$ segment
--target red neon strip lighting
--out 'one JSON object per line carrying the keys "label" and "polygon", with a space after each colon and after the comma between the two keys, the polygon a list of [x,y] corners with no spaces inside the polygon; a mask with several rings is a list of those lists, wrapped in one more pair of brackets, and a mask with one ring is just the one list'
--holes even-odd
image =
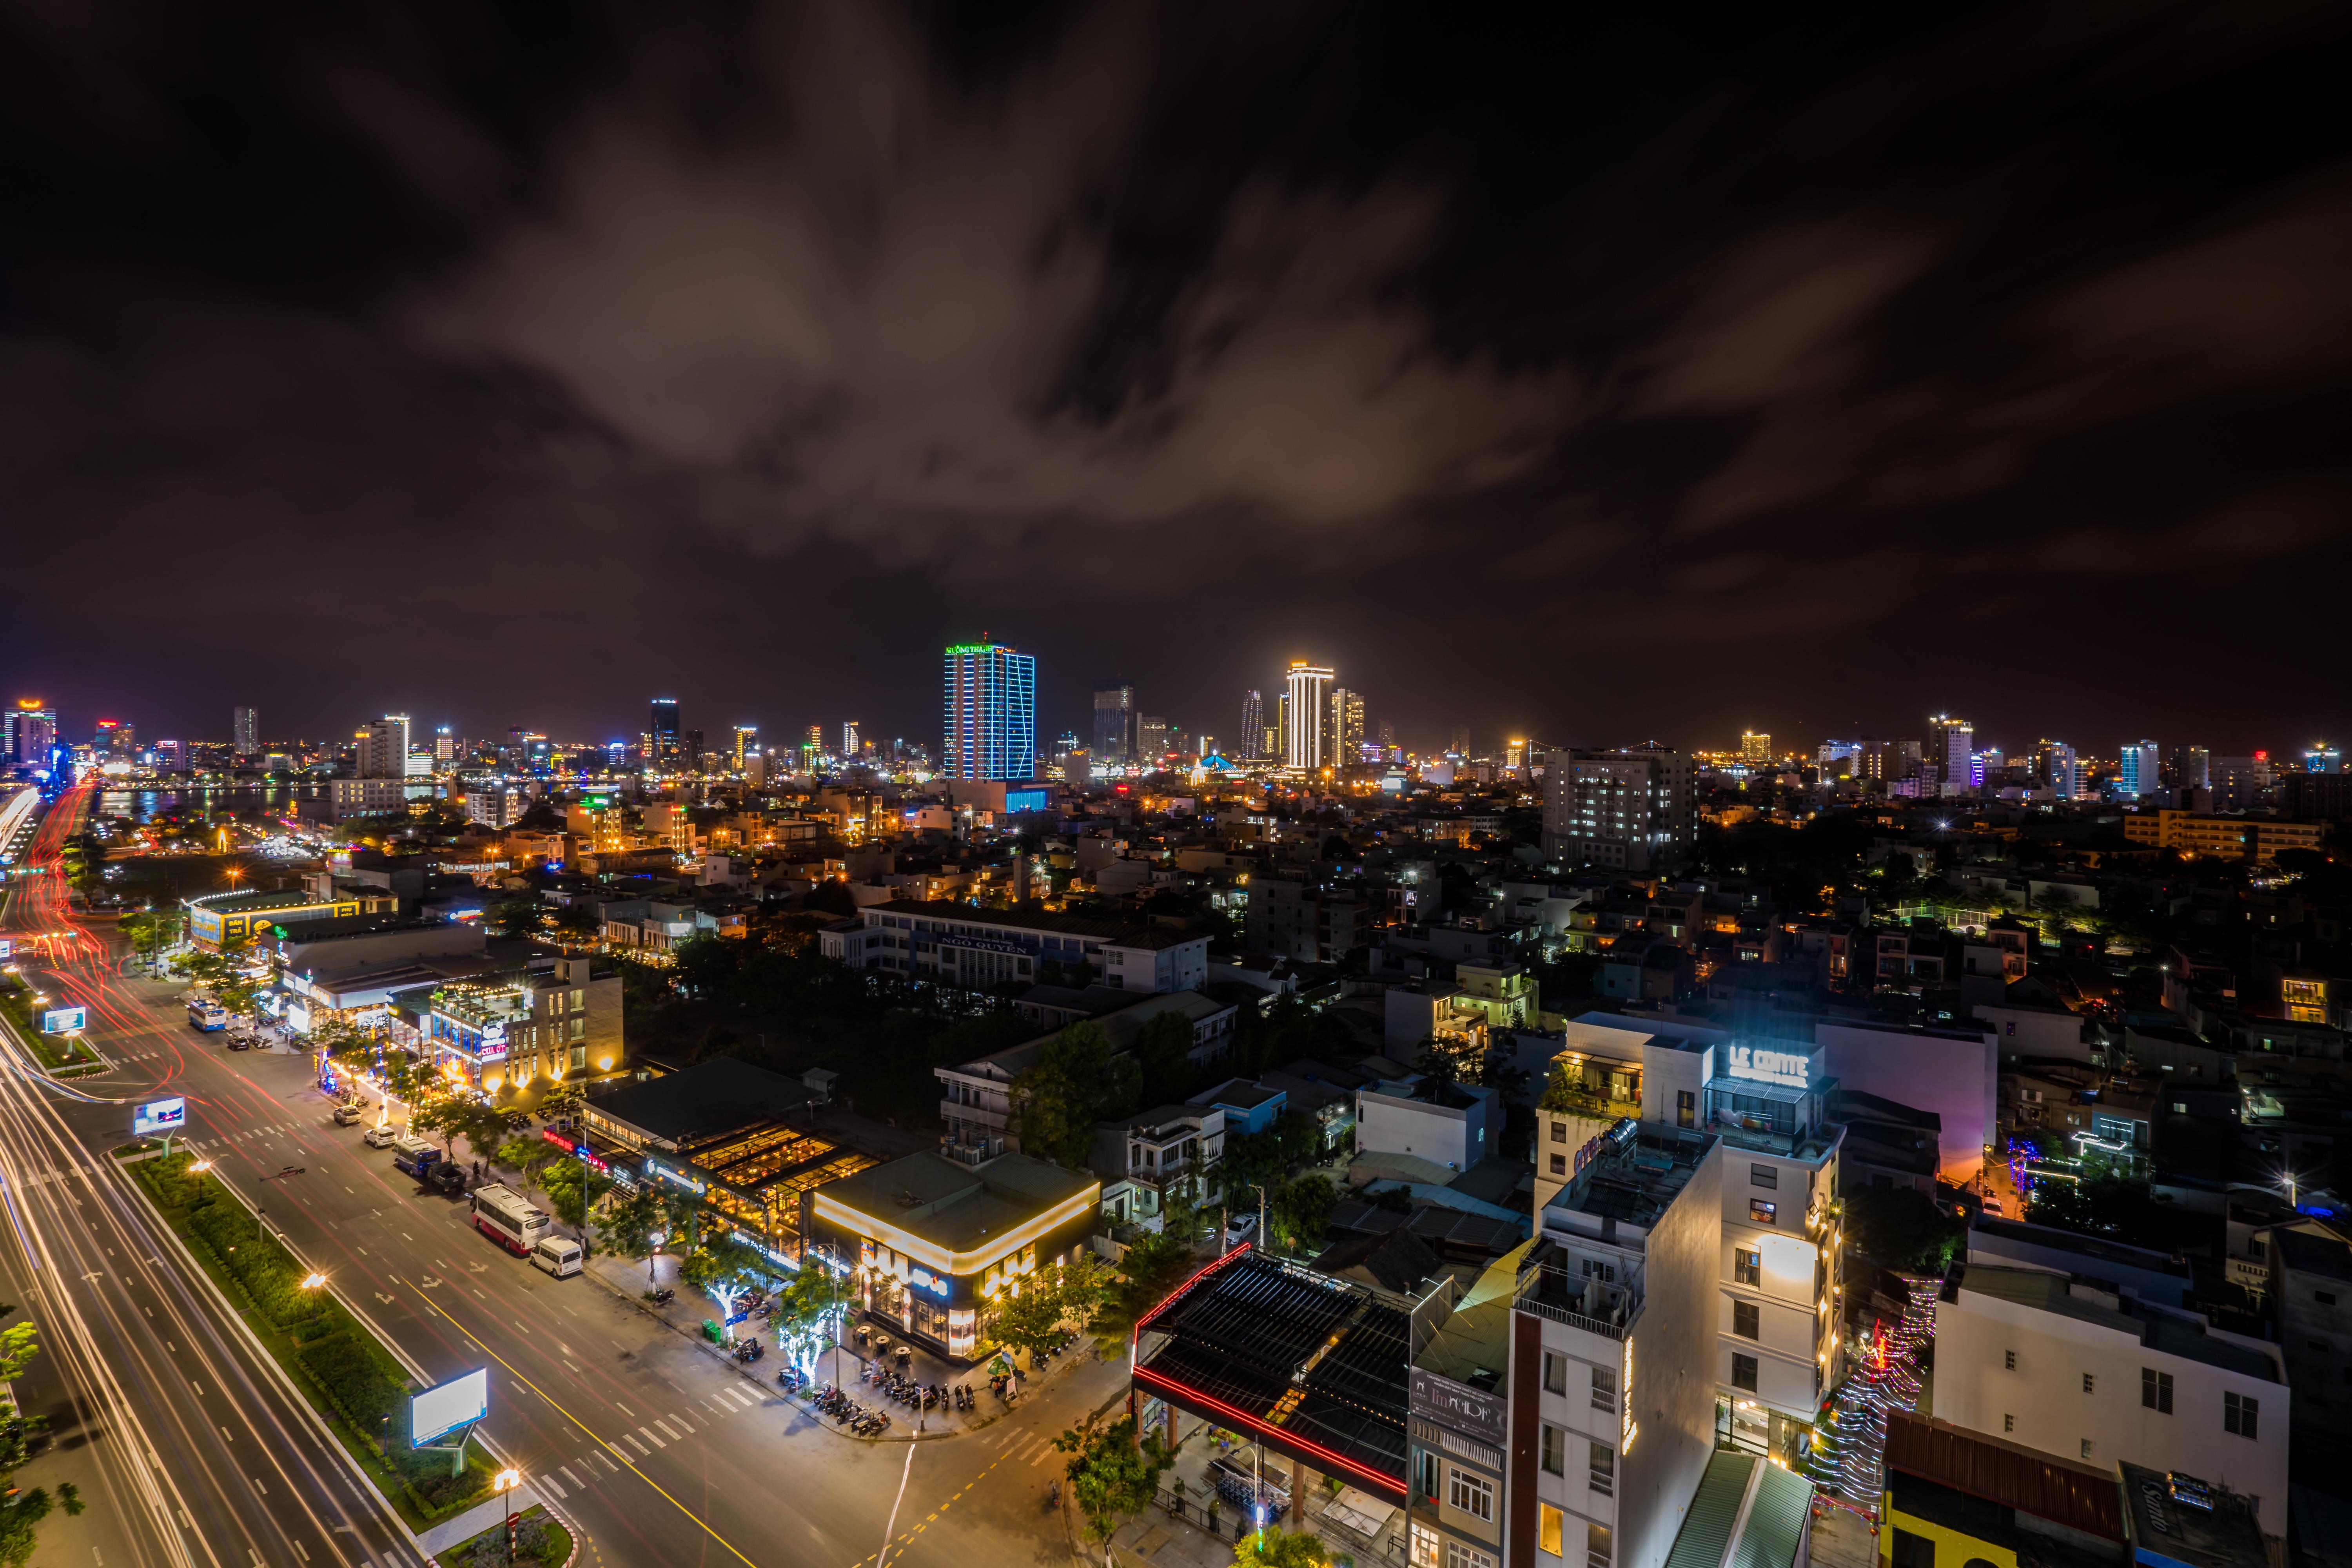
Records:
{"label": "red neon strip lighting", "polygon": [[1203,1266],[1176,1288],[1160,1303],[1138,1320],[1130,1337],[1131,1363],[1142,1330],[1189,1292],[1190,1289],[1202,1279],[1222,1268],[1249,1251],[1252,1244],[1245,1242]]}
{"label": "red neon strip lighting", "polygon": [[1407,1489],[1402,1478],[1393,1478],[1271,1425],[1228,1404],[1150,1370],[1139,1367],[1132,1373],[1136,1381],[1147,1383],[1181,1396],[1183,1400],[1212,1408],[1235,1424],[1286,1445],[1304,1450],[1381,1489],[1402,1496]]}

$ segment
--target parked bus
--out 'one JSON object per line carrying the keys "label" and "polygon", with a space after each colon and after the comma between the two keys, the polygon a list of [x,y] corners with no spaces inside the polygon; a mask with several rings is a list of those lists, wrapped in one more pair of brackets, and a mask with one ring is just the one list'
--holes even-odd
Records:
{"label": "parked bus", "polygon": [[192,1026],[202,1032],[215,1032],[224,1029],[227,1022],[226,1009],[219,1003],[209,997],[193,994],[187,998],[187,1009]]}
{"label": "parked bus", "polygon": [[501,1184],[488,1184],[472,1193],[473,1222],[478,1229],[498,1240],[519,1256],[528,1256],[540,1239],[548,1234],[551,1223],[549,1216],[530,1205],[520,1194]]}

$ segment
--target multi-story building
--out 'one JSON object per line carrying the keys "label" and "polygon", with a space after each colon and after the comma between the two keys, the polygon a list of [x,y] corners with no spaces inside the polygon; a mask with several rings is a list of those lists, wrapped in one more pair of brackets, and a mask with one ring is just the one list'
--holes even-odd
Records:
{"label": "multi-story building", "polygon": [[1206,983],[1208,938],[1163,927],[1144,927],[1103,918],[1018,910],[992,910],[950,902],[895,900],[861,910],[858,915],[820,933],[823,952],[854,968],[894,970],[903,974],[977,988],[1034,981],[1038,964],[1050,960],[1069,969],[1084,964],[1102,985],[1144,993],[1182,991]]}
{"label": "multi-story building", "polygon": [[1336,761],[1335,737],[1331,734],[1329,697],[1334,670],[1297,659],[1286,671],[1284,701],[1284,766],[1298,773],[1315,773]]}
{"label": "multi-story building", "polygon": [[[759,753],[759,731],[756,725],[739,724],[732,727],[732,763],[734,771],[740,773],[745,772],[750,759]],[[855,738],[856,727],[854,722],[845,726],[845,739]],[[845,754],[854,754],[854,746]]]}
{"label": "multi-story building", "polygon": [[1299,879],[1261,875],[1252,879],[1249,901],[1244,916],[1244,947],[1250,953],[1321,963],[1339,963],[1350,951],[1370,945],[1385,901],[1360,889],[1328,888]]}
{"label": "multi-story building", "polygon": [[1639,875],[1671,868],[1686,860],[1696,843],[1696,816],[1688,756],[1654,743],[1601,751],[1564,751],[1549,753],[1546,764],[1543,847],[1549,856]]}
{"label": "multi-story building", "polygon": [[1741,752],[1744,760],[1752,765],[1763,765],[1772,759],[1771,736],[1769,732],[1744,731],[1741,739]]}
{"label": "multi-story building", "polygon": [[406,714],[387,714],[361,727],[356,735],[356,775],[362,780],[403,779],[406,778],[411,723]]}
{"label": "multi-story building", "polygon": [[1094,726],[1091,760],[1103,764],[1122,764],[1131,760],[1135,751],[1137,714],[1134,686],[1122,680],[1097,682],[1093,694]]}
{"label": "multi-story building", "polygon": [[2213,808],[2221,811],[2243,811],[2266,804],[2275,781],[2274,770],[2266,752],[2257,752],[2250,755],[2211,757],[2208,765]]}
{"label": "multi-story building", "polygon": [[2185,856],[2273,864],[2279,850],[2289,848],[2318,849],[2326,830],[2325,822],[2211,815],[2164,808],[2155,813],[2126,816],[2123,824],[2126,836],[2133,841],[2178,850]]}
{"label": "multi-story building", "polygon": [[2049,788],[2057,800],[2073,800],[2080,794],[2080,766],[2075,748],[2064,742],[2045,739],[2036,742],[2031,771],[2032,780],[2037,786]]}
{"label": "multi-story building", "polygon": [[1248,689],[1244,694],[1237,758],[1245,761],[1262,761],[1267,754],[1265,740],[1266,728],[1262,694],[1258,689]]}
{"label": "multi-story building", "polygon": [[[1534,1564],[1564,1559],[1585,1568],[1662,1568],[1716,1447],[1714,1380],[1690,1373],[1708,1363],[1716,1331],[1725,1161],[1721,1142],[1705,1131],[1624,1120],[1605,1132],[1572,1179],[1538,1215],[1538,1237],[1519,1257],[1511,1331],[1507,1512],[1500,1562]],[[1464,1558],[1444,1550],[1445,1535],[1468,1535],[1476,1521],[1477,1471],[1444,1448],[1415,1441],[1411,1456],[1414,1563],[1467,1568]]]}
{"label": "multi-story building", "polygon": [[614,971],[596,971],[588,958],[569,958],[550,968],[532,968],[449,982],[433,990],[425,1034],[435,1068],[488,1090],[544,1079],[602,1078],[622,1069],[626,1058],[621,979]]}
{"label": "multi-story building", "polygon": [[950,779],[984,781],[1025,781],[1036,776],[1035,658],[992,643],[951,646],[945,650],[943,772]]}
{"label": "multi-story building", "polygon": [[1171,744],[1171,726],[1168,720],[1160,716],[1139,715],[1135,724],[1135,747],[1133,760],[1155,770],[1168,753]]}
{"label": "multi-story building", "polygon": [[38,698],[19,699],[15,711],[8,715],[12,732],[8,756],[21,764],[46,764],[57,742],[58,722],[56,711]]}
{"label": "multi-story building", "polygon": [[2160,787],[2161,748],[2151,739],[2124,744],[2119,752],[2116,787],[2119,794],[2130,799],[2156,794]]}
{"label": "multi-story building", "polygon": [[1973,725],[1969,721],[1940,713],[1928,720],[1929,742],[1925,761],[1933,768],[1932,777],[1957,790],[1968,786],[1972,771]]}
{"label": "multi-story building", "polygon": [[1365,708],[1361,693],[1336,686],[1330,694],[1331,718],[1329,731],[1336,760],[1345,764],[1360,762],[1365,730]]}
{"label": "multi-story building", "polygon": [[257,712],[253,706],[244,705],[232,708],[232,744],[235,754],[240,760],[258,754],[260,749],[258,739]]}
{"label": "multi-story building", "polygon": [[674,766],[681,761],[682,752],[679,705],[676,699],[652,699],[649,704],[649,721],[646,733],[646,758],[648,764],[656,768]]}
{"label": "multi-story building", "polygon": [[340,822],[361,816],[394,815],[406,811],[406,784],[403,774],[385,777],[335,778],[330,781],[330,806],[333,821]]}
{"label": "multi-story building", "polygon": [[2191,1475],[2250,1499],[2266,1535],[2284,1537],[2288,1498],[2289,1390],[2277,1345],[2210,1327],[2205,1317],[2052,1269],[1979,1262],[1972,1257],[1946,1284],[1936,1305],[1936,1414],[1938,1418],[2050,1455],[2108,1468],[2121,1462]]}

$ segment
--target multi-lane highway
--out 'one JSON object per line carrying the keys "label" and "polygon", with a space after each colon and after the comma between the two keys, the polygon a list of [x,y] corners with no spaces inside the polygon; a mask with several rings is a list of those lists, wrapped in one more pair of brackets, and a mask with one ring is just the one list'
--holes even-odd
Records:
{"label": "multi-lane highway", "polygon": [[[268,1220],[419,1374],[436,1381],[478,1365],[493,1373],[489,1440],[583,1531],[585,1565],[806,1563],[850,1568],[877,1560],[983,1568],[1063,1560],[1070,1546],[1063,1521],[1042,1506],[1045,1484],[1058,1471],[1049,1437],[1119,1392],[1114,1367],[1083,1366],[978,1432],[873,1444],[842,1437],[592,1276],[557,1280],[506,1253],[467,1226],[462,1203],[423,1193],[350,1129],[335,1129],[304,1058],[260,1051],[234,1053],[186,1026],[174,987],[122,973],[106,942],[68,906],[59,879],[44,875],[22,886],[16,924],[65,932],[43,984],[92,1012],[89,1037],[114,1069],[73,1088],[110,1101],[184,1095],[194,1141],[243,1192],[289,1164],[303,1172],[270,1186]],[[74,1249],[51,1276],[88,1274],[55,1310],[90,1317],[92,1385],[118,1367],[170,1395],[122,1388],[121,1404],[184,1436],[177,1449],[158,1438],[149,1486],[207,1490],[218,1500],[186,1532],[229,1563],[405,1563],[394,1525],[356,1518],[336,1460],[227,1333],[200,1334],[199,1289],[178,1279],[168,1247],[102,1154],[128,1131],[124,1105],[86,1103],[35,1083],[17,1062],[0,1098],[0,1172],[76,1172],[30,1187],[33,1246]],[[44,843],[67,832],[77,803],[68,796],[43,827]],[[690,1325],[706,1309],[681,1301],[675,1315]],[[226,1435],[210,1453],[196,1439],[217,1426]]]}

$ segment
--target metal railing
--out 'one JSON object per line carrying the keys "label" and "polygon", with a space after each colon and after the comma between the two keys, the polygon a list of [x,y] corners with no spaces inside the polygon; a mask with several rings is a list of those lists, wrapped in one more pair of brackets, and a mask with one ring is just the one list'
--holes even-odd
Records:
{"label": "metal railing", "polygon": [[1582,1313],[1543,1300],[1533,1287],[1524,1288],[1514,1304],[1520,1309],[1551,1319],[1567,1326],[1620,1342],[1625,1339],[1641,1316],[1643,1303],[1637,1303],[1627,1312],[1622,1323],[1588,1317]]}

